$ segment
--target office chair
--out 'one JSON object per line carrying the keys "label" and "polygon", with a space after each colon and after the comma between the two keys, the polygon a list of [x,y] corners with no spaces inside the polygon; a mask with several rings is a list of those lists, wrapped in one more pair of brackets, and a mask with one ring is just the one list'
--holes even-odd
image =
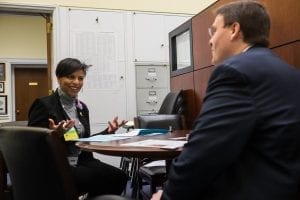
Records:
{"label": "office chair", "polygon": [[[183,89],[178,91],[169,92],[164,99],[160,108],[157,113],[146,114],[138,116],[134,118],[134,128],[159,128],[163,129],[176,130],[185,129],[186,127],[184,113],[185,115],[185,98]],[[141,166],[141,165],[154,161],[150,158],[146,158],[142,159],[134,159],[132,166],[136,168],[131,169],[133,177],[132,180],[133,182],[137,181],[138,193],[140,195],[145,199],[149,199],[154,192],[155,194],[157,186],[162,186],[166,179],[166,170],[165,166],[147,167]],[[143,186],[146,181],[150,186],[150,197],[143,191]]]}
{"label": "office chair", "polygon": [[29,121],[24,121],[26,120],[22,121],[14,121],[4,122],[0,123],[0,127],[9,126],[24,126],[22,127],[27,126],[28,122]]}
{"label": "office chair", "polygon": [[12,192],[11,185],[9,185],[7,178],[8,171],[1,151],[0,152],[0,199],[7,200],[11,200],[12,198]]}
{"label": "office chair", "polygon": [[184,127],[185,129],[185,116],[184,118],[185,110],[185,105],[184,94],[183,90],[179,90],[181,91],[169,92],[167,95],[164,99],[158,113],[154,113],[141,115],[134,118],[134,127],[137,128],[153,128],[172,129],[172,128],[176,130],[182,129]]}
{"label": "office chair", "polygon": [[182,90],[177,91],[169,92],[164,99],[160,108],[157,114],[184,114],[185,110],[185,104],[184,91]]}
{"label": "office chair", "polygon": [[134,118],[135,127],[138,128],[144,128],[163,129],[169,129],[170,131],[175,130],[180,130],[185,128],[186,127],[185,123],[185,119],[183,115],[177,114],[159,114],[155,115],[144,115],[138,116]]}
{"label": "office chair", "polygon": [[[146,166],[142,166],[138,169],[138,177],[139,185],[138,183],[139,191],[139,195],[145,199],[150,199],[153,193],[155,193],[158,187],[162,187],[167,178],[166,166],[152,166],[150,167]],[[186,125],[185,123],[184,116],[179,114],[168,114],[170,115],[162,114],[157,114],[159,115],[138,116],[135,121],[137,124],[138,128],[164,128],[172,127],[172,130],[179,130],[186,129]],[[144,183],[149,184],[150,188],[150,195],[143,191],[143,187]],[[154,161],[150,158],[144,158],[141,164],[144,164]],[[169,160],[165,162],[170,162]]]}
{"label": "office chair", "polygon": [[[185,119],[184,115],[185,109],[185,99],[183,90],[169,92],[164,99],[160,108],[158,112],[156,113],[143,114],[134,118],[134,128],[153,128],[170,129],[177,130],[185,128]],[[125,171],[131,176],[133,197],[138,196],[134,193],[139,193],[139,185],[140,180],[137,172],[142,164],[152,161],[148,158],[143,159],[127,158],[122,158],[120,166],[125,170],[129,170],[129,164],[131,163],[130,171]],[[152,176],[153,180],[152,182],[150,178],[149,182],[156,187],[156,181],[155,177],[159,174],[158,171],[166,169],[163,167],[154,171],[158,172]],[[160,176],[164,176],[165,172]]]}
{"label": "office chair", "polygon": [[5,195],[5,191],[6,179],[6,173],[4,160],[1,151],[0,154],[0,199],[4,199]]}
{"label": "office chair", "polygon": [[[165,114],[166,115],[175,114],[179,114],[183,115],[185,114],[186,106],[184,91],[182,90],[178,90],[180,91],[169,92],[164,99],[162,103],[160,108],[157,113],[151,113],[140,115],[145,117],[149,116],[149,119],[156,119],[152,116],[154,115],[156,116]],[[138,121],[134,121],[134,125],[130,126],[125,126],[123,127],[129,130],[130,129],[139,127],[140,126],[136,123],[140,123]],[[136,119],[135,117],[134,120]]]}
{"label": "office chair", "polygon": [[[58,136],[52,131],[48,129],[32,127],[0,127],[0,150],[2,153],[10,175],[13,187],[13,200],[20,200],[78,200],[78,194],[73,177],[65,152],[65,147]],[[92,200],[98,200],[96,196]]]}
{"label": "office chair", "polygon": [[[12,185],[10,184],[8,171],[6,166],[5,161],[1,152],[0,150],[0,199],[7,200],[11,200],[13,199],[12,192]],[[0,123],[0,127],[9,126],[27,126],[27,121],[9,121],[11,122],[6,122]]]}

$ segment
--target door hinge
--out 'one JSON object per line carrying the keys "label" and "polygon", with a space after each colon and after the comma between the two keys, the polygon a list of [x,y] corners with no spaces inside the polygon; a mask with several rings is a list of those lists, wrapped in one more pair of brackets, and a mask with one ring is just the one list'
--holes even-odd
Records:
{"label": "door hinge", "polygon": [[47,22],[46,26],[46,30],[47,34],[50,34],[52,31],[52,23],[51,22]]}

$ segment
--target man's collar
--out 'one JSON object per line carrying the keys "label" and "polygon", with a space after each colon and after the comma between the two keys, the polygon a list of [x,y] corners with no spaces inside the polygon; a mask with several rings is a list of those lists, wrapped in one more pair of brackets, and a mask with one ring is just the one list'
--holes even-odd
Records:
{"label": "man's collar", "polygon": [[242,52],[245,52],[253,46],[251,43],[250,45],[249,45],[245,48],[244,48]]}

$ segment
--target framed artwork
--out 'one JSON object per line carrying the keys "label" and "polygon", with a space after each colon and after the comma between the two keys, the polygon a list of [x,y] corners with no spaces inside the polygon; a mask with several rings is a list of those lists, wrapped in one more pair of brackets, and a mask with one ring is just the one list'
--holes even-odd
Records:
{"label": "framed artwork", "polygon": [[5,63],[0,63],[0,81],[5,81]]}
{"label": "framed artwork", "polygon": [[4,86],[5,83],[4,82],[0,82],[0,93],[4,93],[5,91],[5,84]]}
{"label": "framed artwork", "polygon": [[7,95],[0,95],[0,115],[6,115],[7,113]]}

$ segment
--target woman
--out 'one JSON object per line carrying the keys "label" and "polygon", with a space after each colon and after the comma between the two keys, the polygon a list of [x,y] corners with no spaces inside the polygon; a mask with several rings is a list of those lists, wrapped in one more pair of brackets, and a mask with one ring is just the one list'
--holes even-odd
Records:
{"label": "woman", "polygon": [[[89,111],[86,105],[77,99],[78,93],[82,88],[88,65],[82,63],[78,60],[73,58],[66,58],[59,62],[56,69],[56,75],[59,86],[54,93],[49,96],[36,99],[33,103],[29,111],[29,115],[28,126],[43,127],[53,129],[60,129],[65,134],[62,134],[68,151],[68,159],[71,166],[80,195],[88,193],[89,197],[104,194],[121,194],[125,188],[127,180],[126,174],[122,170],[102,162],[94,158],[91,152],[82,152],[73,144],[75,142],[67,141],[73,138],[80,137],[90,137]],[[111,122],[108,122],[108,128],[97,134],[108,134],[113,133],[126,122],[124,120],[119,123],[117,116]]]}

